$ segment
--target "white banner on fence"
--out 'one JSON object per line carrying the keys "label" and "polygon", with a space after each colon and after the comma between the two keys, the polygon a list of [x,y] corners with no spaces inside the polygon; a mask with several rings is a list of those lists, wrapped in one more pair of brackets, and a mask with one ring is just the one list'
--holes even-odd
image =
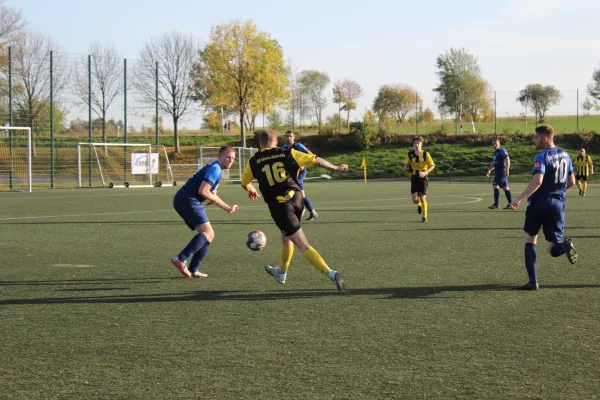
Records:
{"label": "white banner on fence", "polygon": [[159,157],[158,153],[150,153],[150,157],[151,163],[148,162],[148,153],[131,153],[131,174],[143,174],[147,175],[149,173],[148,168],[149,164],[150,164],[150,173],[154,174],[158,174],[159,168]]}

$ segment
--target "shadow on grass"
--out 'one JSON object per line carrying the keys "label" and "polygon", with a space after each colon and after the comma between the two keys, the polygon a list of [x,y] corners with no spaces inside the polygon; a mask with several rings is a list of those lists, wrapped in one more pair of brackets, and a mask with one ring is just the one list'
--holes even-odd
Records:
{"label": "shadow on grass", "polygon": [[[415,230],[434,231],[513,231],[511,230],[523,231],[523,227],[457,227],[455,228],[431,228],[417,229]],[[569,227],[569,229],[599,229],[596,227]],[[404,230],[386,229],[388,230],[376,230],[374,231],[389,232],[400,232]],[[580,237],[583,238],[586,236],[572,236],[574,238]],[[567,235],[567,237],[572,237],[570,236]],[[589,237],[594,237],[593,235]]]}
{"label": "shadow on grass", "polygon": [[[384,297],[388,299],[418,299],[429,298],[434,299],[457,298],[449,294],[465,292],[508,291],[516,290],[517,286],[494,284],[484,284],[480,285],[456,286],[402,287],[350,289],[341,293],[332,289],[322,290],[282,290],[260,293],[237,290],[227,291],[198,291],[183,293],[135,295],[95,296],[52,298],[10,299],[0,300],[0,305],[70,304],[112,304],[145,303],[181,302],[190,301],[250,301],[287,300],[320,298],[334,296],[344,297],[353,296],[365,296]],[[600,288],[600,284],[563,284],[561,285],[546,285],[541,287],[547,289],[575,289]],[[447,294],[450,296],[437,296],[441,294]]]}

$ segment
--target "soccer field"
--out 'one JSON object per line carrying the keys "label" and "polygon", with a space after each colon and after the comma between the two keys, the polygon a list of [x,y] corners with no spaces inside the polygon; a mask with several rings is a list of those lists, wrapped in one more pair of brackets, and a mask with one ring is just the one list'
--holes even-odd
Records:
{"label": "soccer field", "polygon": [[[539,292],[524,292],[511,290],[527,281],[523,258],[524,203],[518,211],[487,210],[493,199],[491,185],[431,183],[429,194],[429,222],[423,225],[409,197],[408,182],[362,183],[333,181],[307,184],[307,191],[320,216],[316,221],[302,224],[308,238],[332,268],[341,271],[349,289],[340,293],[296,251],[285,285],[277,285],[262,267],[279,259],[279,235],[261,198],[253,204],[238,185],[222,184],[218,192],[223,199],[242,208],[231,215],[213,207],[206,208],[217,236],[201,269],[210,279],[183,279],[169,261],[193,236],[172,207],[174,188],[123,190],[64,190],[0,194],[0,399],[447,399],[598,399],[600,388],[600,189],[592,187],[585,198],[570,190],[567,203],[566,236],[573,238],[580,262],[571,266],[565,256],[554,260],[546,253],[543,239],[538,245]],[[262,252],[250,252],[243,243],[247,232],[261,229],[270,241]],[[515,198],[524,185],[511,187]]]}

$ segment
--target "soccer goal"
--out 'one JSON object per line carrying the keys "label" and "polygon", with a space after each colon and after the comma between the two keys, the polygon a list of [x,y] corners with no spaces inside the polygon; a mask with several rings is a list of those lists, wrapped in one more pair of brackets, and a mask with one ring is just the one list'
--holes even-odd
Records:
{"label": "soccer goal", "polygon": [[84,143],[77,143],[77,175],[78,187],[132,188],[147,187],[176,186],[166,148],[162,145],[158,145],[131,143]]}
{"label": "soccer goal", "polygon": [[[220,147],[213,147],[207,146],[205,147],[199,147],[197,153],[195,163],[191,164],[172,164],[171,167],[176,181],[185,181],[191,177],[194,173],[207,164],[208,164],[217,160]],[[232,167],[228,170],[222,171],[222,181],[233,180],[240,180],[244,169],[248,161],[258,150],[254,148],[233,147],[236,153],[236,158]]]}
{"label": "soccer goal", "polygon": [[26,191],[31,192],[33,188],[32,183],[32,151],[31,128],[27,127],[0,127],[0,191]]}

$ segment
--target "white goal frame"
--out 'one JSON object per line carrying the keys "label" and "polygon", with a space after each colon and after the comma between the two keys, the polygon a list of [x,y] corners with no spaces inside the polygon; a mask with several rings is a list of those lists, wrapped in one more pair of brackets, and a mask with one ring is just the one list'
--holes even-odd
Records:
{"label": "white goal frame", "polygon": [[153,145],[157,147],[157,153],[161,154],[158,147],[162,147],[165,159],[165,164],[167,179],[171,182],[173,187],[176,184],[173,178],[171,166],[166,149],[164,145],[155,145],[144,143],[115,143],[81,142],[77,144],[77,178],[78,188],[85,188],[88,186],[82,186],[82,172],[81,163],[82,165],[81,149],[83,146],[91,148],[93,150],[101,181],[103,187],[116,188],[137,188],[162,187],[162,183],[159,179],[160,173],[155,175],[157,175],[156,184],[153,184],[153,174],[150,168],[148,168],[147,180],[148,184],[142,184],[130,185],[125,181],[123,185],[114,185],[112,183],[107,183],[105,179],[97,150],[98,147],[132,147],[143,148],[147,149],[148,159],[150,159]]}
{"label": "white goal frame", "polygon": [[15,131],[19,130],[23,130],[27,131],[27,160],[26,164],[27,176],[27,182],[28,192],[32,192],[33,187],[32,186],[32,145],[31,128],[29,127],[4,126],[0,126],[0,132],[5,131],[15,130]]}

